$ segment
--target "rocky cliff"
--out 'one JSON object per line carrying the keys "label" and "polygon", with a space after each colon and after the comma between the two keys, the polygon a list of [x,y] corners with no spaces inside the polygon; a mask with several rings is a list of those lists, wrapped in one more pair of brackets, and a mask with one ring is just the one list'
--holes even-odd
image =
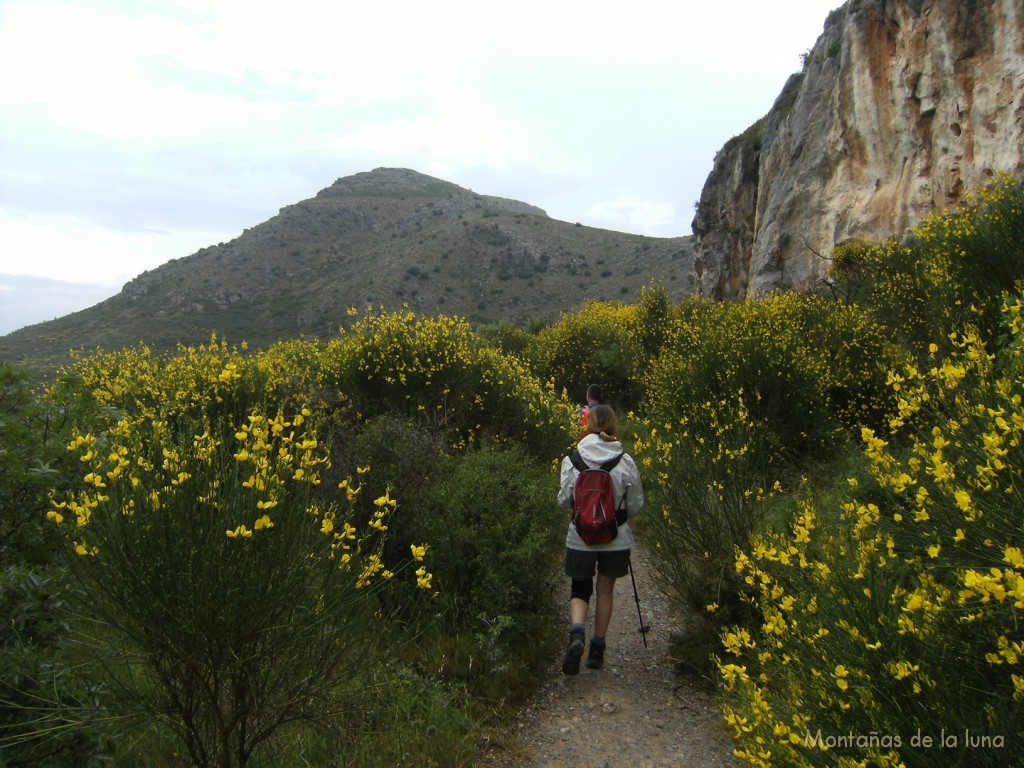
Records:
{"label": "rocky cliff", "polygon": [[717,298],[743,298],[778,289],[818,290],[828,274],[833,245],[854,238],[877,240],[900,235],[927,216],[954,206],[998,171],[1024,174],[1024,0],[851,0],[828,16],[822,35],[805,57],[803,71],[792,77],[766,117],[718,151],[693,222],[700,290]]}

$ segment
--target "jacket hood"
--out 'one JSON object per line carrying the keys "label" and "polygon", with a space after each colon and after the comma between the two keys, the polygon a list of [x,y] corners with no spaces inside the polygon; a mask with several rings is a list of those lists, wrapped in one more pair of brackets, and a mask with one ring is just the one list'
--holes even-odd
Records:
{"label": "jacket hood", "polygon": [[623,452],[621,441],[606,442],[597,435],[590,434],[577,444],[577,449],[581,456],[589,465],[596,466],[614,457]]}

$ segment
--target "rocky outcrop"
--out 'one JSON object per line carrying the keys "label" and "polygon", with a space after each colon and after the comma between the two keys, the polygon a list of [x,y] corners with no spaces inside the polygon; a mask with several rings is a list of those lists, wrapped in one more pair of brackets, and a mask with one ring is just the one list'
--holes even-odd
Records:
{"label": "rocky outcrop", "polygon": [[805,58],[804,71],[792,77],[765,119],[720,149],[703,191],[692,227],[697,238],[695,262],[701,291],[719,298],[742,298],[780,289],[817,290],[828,276],[831,250],[838,243],[855,238],[877,240],[900,235],[927,216],[954,207],[997,172],[1024,173],[1024,0],[852,0],[829,15],[821,36]]}

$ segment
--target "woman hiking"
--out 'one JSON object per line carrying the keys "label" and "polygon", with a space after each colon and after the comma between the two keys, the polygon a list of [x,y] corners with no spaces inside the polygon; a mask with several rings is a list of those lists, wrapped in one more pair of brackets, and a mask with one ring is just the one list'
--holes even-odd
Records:
{"label": "woman hiking", "polygon": [[563,658],[562,672],[568,675],[578,674],[585,645],[586,625],[590,599],[595,590],[594,578],[596,573],[596,601],[594,625],[586,662],[588,668],[600,669],[603,664],[607,631],[612,615],[615,580],[629,573],[630,553],[634,539],[629,522],[645,504],[640,476],[633,458],[625,452],[618,437],[617,420],[613,409],[605,404],[597,404],[588,409],[587,433],[580,441],[574,454],[564,458],[561,467],[561,485],[558,497],[561,507],[574,508],[578,477],[582,471],[604,467],[610,475],[617,522],[610,533],[611,539],[603,543],[587,543],[588,532],[577,526],[577,515],[569,522],[566,539],[565,573],[571,579],[569,642]]}

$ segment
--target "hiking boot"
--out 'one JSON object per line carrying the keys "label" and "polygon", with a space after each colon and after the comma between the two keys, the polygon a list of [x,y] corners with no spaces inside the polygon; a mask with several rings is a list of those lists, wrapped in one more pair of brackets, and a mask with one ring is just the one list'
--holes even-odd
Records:
{"label": "hiking boot", "polygon": [[604,644],[598,645],[591,641],[588,652],[586,666],[591,669],[600,669],[603,665],[604,654],[606,646]]}
{"label": "hiking boot", "polygon": [[563,658],[562,670],[565,675],[577,675],[580,669],[580,663],[584,648],[584,636],[580,633],[570,633],[570,641]]}

